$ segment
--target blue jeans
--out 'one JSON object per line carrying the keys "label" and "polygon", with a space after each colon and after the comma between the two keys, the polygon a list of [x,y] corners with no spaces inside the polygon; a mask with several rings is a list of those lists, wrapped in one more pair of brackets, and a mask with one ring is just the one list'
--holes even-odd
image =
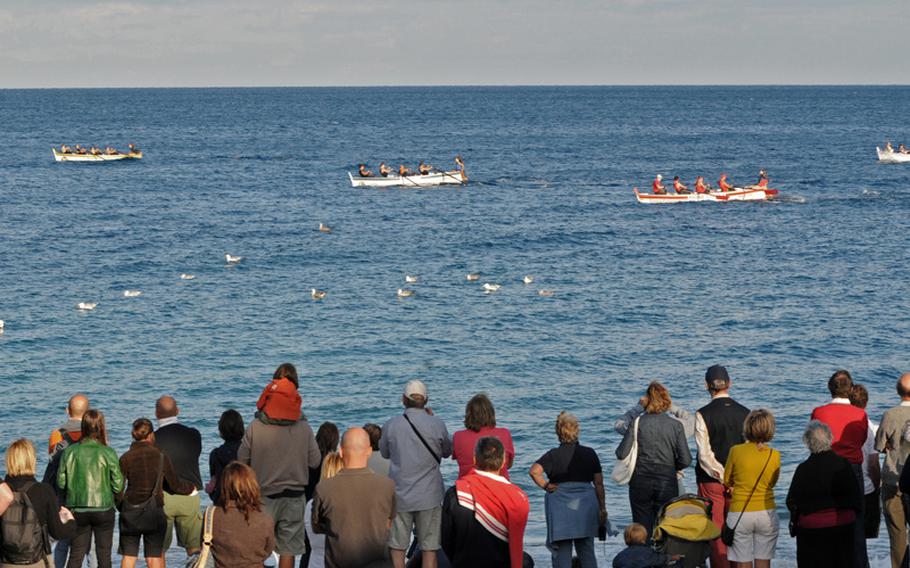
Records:
{"label": "blue jeans", "polygon": [[[55,568],[64,568],[66,567],[70,546],[70,540],[58,540],[53,550]],[[86,559],[89,568],[97,568],[97,558],[96,556],[94,542],[92,542]]]}
{"label": "blue jeans", "polygon": [[572,568],[572,558],[573,544],[582,568],[597,568],[597,563],[594,550],[594,538],[581,538],[583,539],[566,540],[558,541],[551,543],[552,553],[552,564],[553,568]]}

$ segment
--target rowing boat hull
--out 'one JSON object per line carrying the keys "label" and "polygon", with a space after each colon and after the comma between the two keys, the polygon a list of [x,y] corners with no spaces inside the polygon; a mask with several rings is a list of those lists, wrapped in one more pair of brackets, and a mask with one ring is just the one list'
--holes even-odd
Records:
{"label": "rowing boat hull", "polygon": [[392,176],[384,177],[380,176],[370,177],[356,177],[349,172],[349,177],[353,187],[433,187],[441,185],[461,185],[465,183],[463,179],[460,171],[450,171],[446,172],[436,172],[425,175],[399,176]]}
{"label": "rowing boat hull", "polygon": [[889,152],[876,147],[876,150],[879,162],[886,163],[910,163],[910,154],[905,154],[898,152]]}
{"label": "rowing boat hull", "polygon": [[90,154],[72,154],[68,153],[64,154],[53,148],[52,150],[56,162],[102,162],[117,161],[127,159],[141,159],[142,155],[141,151],[136,153],[107,155],[109,154],[100,154],[96,155]]}
{"label": "rowing boat hull", "polygon": [[728,192],[714,192],[702,194],[693,193],[687,194],[653,194],[641,193],[635,188],[634,192],[639,203],[654,204],[664,204],[698,202],[719,202],[742,201],[766,201],[772,199],[778,195],[778,190],[774,189],[750,188],[736,188]]}

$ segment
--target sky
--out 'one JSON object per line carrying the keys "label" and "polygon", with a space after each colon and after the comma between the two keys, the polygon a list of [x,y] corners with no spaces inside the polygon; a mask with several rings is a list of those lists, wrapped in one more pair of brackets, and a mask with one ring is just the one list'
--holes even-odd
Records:
{"label": "sky", "polygon": [[910,0],[419,0],[338,0],[327,2],[293,0],[70,0],[62,3],[39,0],[0,0],[0,88],[422,85],[887,84],[910,84],[910,64],[905,53],[910,22]]}

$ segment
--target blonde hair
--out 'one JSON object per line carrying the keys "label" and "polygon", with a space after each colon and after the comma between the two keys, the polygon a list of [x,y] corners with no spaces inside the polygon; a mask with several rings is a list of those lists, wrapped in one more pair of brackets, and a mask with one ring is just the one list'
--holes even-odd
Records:
{"label": "blonde hair", "polygon": [[745,419],[743,429],[743,436],[748,441],[756,443],[766,443],[773,439],[775,432],[775,420],[773,415],[768,409],[757,409],[751,411]]}
{"label": "blonde hair", "polygon": [[669,392],[659,381],[652,381],[648,387],[644,399],[644,409],[646,413],[653,414],[657,414],[665,412],[671,408],[672,402]]}
{"label": "blonde hair", "polygon": [[6,459],[7,474],[10,476],[34,476],[36,473],[36,452],[33,444],[28,440],[23,438],[12,443],[7,450]]}
{"label": "blonde hair", "polygon": [[579,432],[580,428],[578,418],[573,414],[563,410],[558,416],[556,422],[556,433],[560,443],[574,443],[578,441]]}
{"label": "blonde hair", "polygon": [[624,528],[624,540],[627,546],[630,546],[634,544],[646,544],[648,536],[647,529],[642,525],[638,523],[632,523]]}
{"label": "blonde hair", "polygon": [[322,464],[320,480],[321,478],[322,480],[331,478],[338,474],[343,468],[343,462],[341,456],[336,452],[329,452],[325,457]]}

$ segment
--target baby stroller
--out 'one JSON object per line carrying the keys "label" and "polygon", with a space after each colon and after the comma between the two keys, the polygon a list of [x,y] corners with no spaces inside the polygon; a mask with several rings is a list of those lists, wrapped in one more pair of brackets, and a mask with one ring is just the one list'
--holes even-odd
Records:
{"label": "baby stroller", "polygon": [[692,494],[684,494],[665,503],[658,513],[653,538],[657,550],[670,556],[679,555],[683,557],[676,563],[670,565],[682,568],[704,568],[711,551],[710,542],[720,536],[720,529],[713,523],[711,513],[711,502]]}

